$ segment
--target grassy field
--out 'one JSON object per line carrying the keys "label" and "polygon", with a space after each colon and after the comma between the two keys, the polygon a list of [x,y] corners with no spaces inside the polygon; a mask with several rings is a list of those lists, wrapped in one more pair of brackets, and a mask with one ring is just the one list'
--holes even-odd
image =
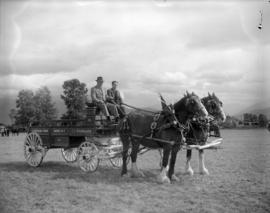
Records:
{"label": "grassy field", "polygon": [[178,212],[270,212],[270,133],[265,130],[259,129],[257,130],[222,130],[223,139],[222,149],[216,151],[210,150],[206,151],[206,165],[210,173],[209,176],[198,175],[198,153],[193,151],[193,158],[191,162],[195,173],[193,177],[184,175],[185,159],[185,151],[179,152],[176,168],[176,173],[181,181],[162,185],[157,183],[156,176],[159,172],[159,154],[155,151],[151,151],[139,157],[138,164],[147,177],[137,179],[120,177],[120,170],[114,168],[104,161],[95,173],[83,173],[76,164],[69,164],[65,163],[59,150],[50,150],[47,154],[43,163],[39,168],[32,168],[26,164],[23,155],[23,142],[25,135],[6,137],[0,137],[0,213],[38,212],[47,213],[56,212],[92,212],[116,213],[123,212],[165,212],[169,213]]}

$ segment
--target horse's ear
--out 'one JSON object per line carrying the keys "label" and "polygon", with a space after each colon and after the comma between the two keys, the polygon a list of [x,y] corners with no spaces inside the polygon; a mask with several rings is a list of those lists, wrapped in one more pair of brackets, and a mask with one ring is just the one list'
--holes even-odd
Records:
{"label": "horse's ear", "polygon": [[212,96],[215,97],[216,97],[215,93],[213,91]]}
{"label": "horse's ear", "polygon": [[187,96],[190,96],[189,92],[187,90],[186,92]]}
{"label": "horse's ear", "polygon": [[163,111],[165,109],[167,105],[166,102],[160,92],[159,94],[160,98]]}
{"label": "horse's ear", "polygon": [[193,93],[192,91],[191,95],[195,95],[194,91]]}
{"label": "horse's ear", "polygon": [[208,97],[211,97],[211,95],[208,91]]}

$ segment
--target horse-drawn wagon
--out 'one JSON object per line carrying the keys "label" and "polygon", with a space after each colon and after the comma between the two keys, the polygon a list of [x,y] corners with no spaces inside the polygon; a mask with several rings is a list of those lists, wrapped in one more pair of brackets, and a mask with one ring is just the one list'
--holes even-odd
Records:
{"label": "horse-drawn wagon", "polygon": [[66,162],[74,162],[78,161],[79,166],[84,171],[94,171],[97,169],[100,160],[109,160],[114,167],[122,167],[122,158],[121,154],[122,150],[122,144],[118,136],[117,129],[118,123],[112,115],[110,120],[108,120],[102,115],[97,115],[95,111],[95,107],[88,107],[86,111],[86,118],[82,120],[75,119],[63,120],[54,120],[44,123],[32,123],[25,139],[24,146],[24,155],[27,162],[30,166],[36,167],[40,165],[49,149],[61,149],[62,155]]}
{"label": "horse-drawn wagon", "polygon": [[[188,93],[182,99],[173,105],[167,105],[161,95],[162,105],[162,111],[158,112],[153,112],[140,109],[130,113],[122,120],[120,125],[112,115],[110,121],[103,115],[96,114],[95,107],[88,107],[86,118],[82,120],[55,120],[42,124],[38,123],[31,126],[25,140],[24,147],[24,154],[28,164],[35,167],[40,165],[49,149],[61,149],[63,157],[67,162],[73,162],[77,161],[80,167],[84,171],[95,171],[98,167],[100,160],[109,160],[114,167],[122,167],[122,175],[127,174],[127,165],[131,156],[132,161],[131,170],[134,176],[141,174],[136,165],[137,154],[142,154],[151,149],[162,149],[162,161],[161,182],[168,181],[172,178],[177,179],[173,173],[177,152],[182,148],[187,150],[187,170],[191,175],[193,172],[190,166],[191,150],[196,148],[199,152],[200,162],[200,172],[207,174],[208,172],[204,164],[203,150],[216,148],[221,143],[222,139],[218,131],[215,140],[208,140],[211,132],[211,126],[216,127],[213,121],[220,117],[225,121],[225,114],[222,108],[222,103],[213,95],[202,99],[204,105],[197,95]],[[167,178],[167,168],[170,154],[170,167]],[[208,110],[211,116],[208,116]]]}

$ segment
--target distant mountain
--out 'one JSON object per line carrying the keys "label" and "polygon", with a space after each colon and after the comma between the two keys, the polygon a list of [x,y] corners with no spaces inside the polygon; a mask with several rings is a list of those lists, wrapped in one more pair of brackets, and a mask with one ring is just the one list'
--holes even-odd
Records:
{"label": "distant mountain", "polygon": [[266,100],[268,101],[266,101],[258,103],[255,104],[243,110],[242,110],[234,115],[234,116],[238,118],[242,118],[242,116],[244,113],[261,114],[265,114],[268,118],[269,120],[270,118],[270,101]]}

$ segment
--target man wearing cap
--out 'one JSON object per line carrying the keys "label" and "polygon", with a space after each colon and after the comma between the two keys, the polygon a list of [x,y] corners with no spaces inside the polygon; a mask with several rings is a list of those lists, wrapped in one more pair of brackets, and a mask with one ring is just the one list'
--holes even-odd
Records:
{"label": "man wearing cap", "polygon": [[125,116],[125,110],[123,106],[120,105],[124,102],[123,101],[119,91],[117,90],[118,84],[118,82],[116,81],[112,81],[112,88],[107,90],[107,101],[110,103],[114,104],[117,108],[119,114],[121,118]]}
{"label": "man wearing cap", "polygon": [[96,106],[100,108],[100,109],[106,117],[107,115],[108,120],[110,120],[110,115],[109,110],[117,119],[119,116],[117,109],[115,105],[111,103],[106,103],[105,93],[102,87],[103,83],[104,82],[102,77],[98,77],[96,81],[97,83],[97,85],[91,88],[91,95],[92,101]]}

